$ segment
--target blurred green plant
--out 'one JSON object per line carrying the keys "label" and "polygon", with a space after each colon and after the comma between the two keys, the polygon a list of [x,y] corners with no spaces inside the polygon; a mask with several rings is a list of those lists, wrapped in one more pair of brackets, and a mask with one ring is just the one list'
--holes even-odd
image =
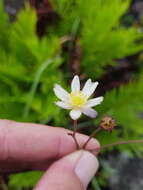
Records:
{"label": "blurred green plant", "polygon": [[72,34],[73,29],[76,23],[78,23],[77,33],[76,31],[77,38],[80,38],[80,42],[83,52],[82,63],[81,68],[82,66],[82,72],[88,74],[88,77],[100,77],[104,73],[106,65],[113,65],[118,64],[116,60],[136,53],[142,50],[143,46],[142,41],[140,41],[143,36],[143,34],[139,32],[136,28],[130,27],[128,28],[122,25],[121,20],[123,16],[127,11],[130,4],[129,0],[96,0],[83,1],[83,0],[74,1],[70,0],[71,1],[65,0],[61,1],[57,0],[53,0],[57,6],[56,5],[57,11],[62,17],[60,25],[58,30],[62,31],[62,35],[67,35],[67,33]]}
{"label": "blurred green plant", "polygon": [[[37,37],[36,30],[37,17],[35,11],[28,5],[18,13],[16,20],[10,23],[8,15],[5,13],[2,2],[0,5],[0,13],[1,17],[0,26],[0,112],[1,118],[5,118],[20,121],[28,121],[40,123],[50,123],[61,126],[69,124],[67,120],[61,119],[65,117],[65,113],[53,104],[55,100],[52,89],[55,83],[60,83],[65,86],[72,74],[67,68],[69,53],[68,51],[63,54],[63,50],[61,42],[61,37],[69,37],[75,40],[81,45],[82,53],[81,73],[95,80],[101,77],[106,71],[106,66],[111,65],[116,66],[118,63],[117,59],[123,58],[127,56],[136,54],[143,50],[143,45],[142,41],[143,35],[138,29],[131,27],[126,28],[121,22],[122,17],[127,11],[130,4],[130,0],[90,0],[86,1],[80,0],[76,1],[70,0],[51,0],[54,8],[61,17],[55,27],[51,27],[47,33],[41,38]],[[142,134],[143,118],[142,113],[143,109],[143,90],[142,85],[143,79],[142,74],[137,74],[136,80],[132,83],[127,84],[119,89],[114,89],[106,93],[105,100],[102,106],[96,107],[99,114],[99,119],[92,121],[96,124],[103,115],[107,114],[112,116],[118,121],[119,127],[111,134],[103,133],[98,136],[99,140],[104,144],[124,137],[132,139],[139,138]],[[25,187],[33,186],[38,178],[39,174],[35,173],[29,174],[25,174],[13,175],[10,179],[9,185],[16,190],[19,190]],[[125,145],[118,150],[129,150],[130,146]],[[27,184],[27,177],[31,176],[31,180]],[[71,39],[68,43],[69,47],[73,43]],[[96,186],[95,181],[92,186]],[[21,183],[19,185],[19,178]]]}
{"label": "blurred green plant", "polygon": [[24,188],[29,188],[34,187],[39,179],[42,175],[44,173],[40,172],[25,172],[27,173],[22,173],[11,175],[9,181],[9,188],[12,190],[20,190]]}
{"label": "blurred green plant", "polygon": [[[118,89],[115,89],[107,93],[105,97],[105,101],[103,102],[103,106],[98,108],[101,115],[100,117],[104,115],[109,115],[117,119],[118,126],[119,127],[115,128],[114,132],[110,134],[104,133],[99,134],[99,138],[102,144],[106,144],[108,142],[114,142],[120,139],[127,139],[125,140],[133,139],[137,139],[142,138],[143,115],[143,90],[142,86],[143,82],[143,74],[142,71],[139,75],[139,79],[137,79],[123,86]],[[121,146],[117,147],[121,150],[122,150],[128,147],[136,149],[141,150],[143,151],[142,146],[137,145],[123,145],[125,146]]]}
{"label": "blurred green plant", "polygon": [[60,39],[52,34],[39,39],[36,33],[36,25],[37,19],[35,11],[28,5],[19,13],[15,22],[11,23],[9,21],[8,15],[4,12],[3,7],[1,2],[0,7],[0,12],[1,16],[0,29],[1,33],[0,38],[0,79],[1,83],[0,104],[0,109],[1,117],[23,121],[29,121],[46,122],[53,121],[58,123],[59,110],[53,106],[54,98],[52,90],[54,84],[58,81],[62,81],[62,73],[59,68],[62,62],[60,55],[61,48],[60,45]]}

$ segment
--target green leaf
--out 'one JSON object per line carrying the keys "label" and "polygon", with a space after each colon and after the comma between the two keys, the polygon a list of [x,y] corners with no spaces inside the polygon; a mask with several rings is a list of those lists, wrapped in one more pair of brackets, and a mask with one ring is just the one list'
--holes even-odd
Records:
{"label": "green leaf", "polygon": [[18,190],[22,190],[23,188],[27,188],[34,187],[38,181],[41,177],[42,176],[42,172],[25,172],[27,173],[23,173],[15,174],[11,175],[10,178],[9,184],[8,184],[11,189]]}

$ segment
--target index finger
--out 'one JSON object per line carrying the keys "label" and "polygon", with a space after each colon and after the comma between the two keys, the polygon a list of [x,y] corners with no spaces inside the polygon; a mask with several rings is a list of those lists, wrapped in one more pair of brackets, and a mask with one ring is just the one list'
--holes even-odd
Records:
{"label": "index finger", "polygon": [[[10,160],[13,161],[22,161],[35,162],[47,160],[58,159],[76,150],[76,146],[75,143],[71,137],[72,136],[70,136],[66,134],[70,131],[63,128],[54,127],[50,127],[45,125],[34,124],[28,123],[20,123],[12,121],[6,120],[0,120],[0,145],[1,143],[0,150],[0,161]],[[88,143],[87,149],[92,149],[99,148],[99,142],[94,139],[92,139],[89,144]],[[89,137],[81,134],[77,134],[77,139],[80,145],[84,144],[88,138]]]}

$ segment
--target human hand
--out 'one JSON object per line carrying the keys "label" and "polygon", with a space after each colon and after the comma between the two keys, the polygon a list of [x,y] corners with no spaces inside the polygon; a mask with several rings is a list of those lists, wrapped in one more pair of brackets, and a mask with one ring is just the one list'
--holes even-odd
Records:
{"label": "human hand", "polygon": [[[98,168],[98,162],[95,156],[87,151],[84,150],[76,151],[75,143],[71,137],[66,134],[70,131],[62,128],[51,127],[43,125],[34,124],[28,123],[20,123],[12,121],[6,120],[0,120],[0,172],[1,174],[14,172],[18,172],[30,170],[44,170],[45,173],[34,190],[84,190],[96,172]],[[99,148],[99,143],[93,138],[88,145],[86,149],[94,149]],[[77,134],[77,139],[80,145],[83,145],[88,138],[89,137],[81,134]]]}

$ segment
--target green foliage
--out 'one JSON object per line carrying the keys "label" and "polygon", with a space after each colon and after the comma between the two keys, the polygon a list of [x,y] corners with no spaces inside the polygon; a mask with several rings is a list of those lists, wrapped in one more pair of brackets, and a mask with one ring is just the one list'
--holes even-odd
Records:
{"label": "green foliage", "polygon": [[[63,57],[61,43],[61,37],[65,36],[69,36],[78,41],[83,52],[81,67],[81,73],[95,80],[103,75],[106,65],[116,65],[118,59],[140,52],[143,48],[141,41],[143,35],[136,28],[123,26],[121,20],[123,15],[127,12],[130,0],[90,0],[86,1],[80,0],[75,1],[71,0],[52,0],[55,10],[59,13],[60,17],[59,21],[56,27],[50,28],[49,32],[43,37],[40,40],[36,33],[36,29],[37,17],[35,11],[27,4],[24,9],[20,11],[15,21],[10,23],[7,15],[4,11],[2,3],[0,3],[0,13],[1,17],[0,24],[0,112],[1,118],[5,118],[20,121],[30,121],[40,123],[46,123],[50,122],[54,125],[67,125],[69,121],[63,119],[66,113],[53,105],[55,98],[52,90],[55,83],[59,83],[65,86],[69,78],[65,77],[71,75],[64,64],[68,65],[68,56]],[[99,135],[99,139],[103,144],[108,142],[115,141],[120,138],[126,137],[126,139],[130,138],[139,138],[142,134],[142,128],[143,122],[142,118],[143,96],[143,90],[142,86],[143,78],[141,75],[139,79],[128,85],[124,86],[119,89],[107,93],[103,105],[96,108],[100,115],[99,119],[94,122],[97,123],[102,116],[106,114],[113,116],[118,122],[119,127],[111,134],[103,133]],[[25,174],[18,174],[10,176],[10,187],[19,190],[25,187],[33,186],[41,175],[38,173],[27,173]],[[97,186],[96,181],[93,181],[93,186]],[[121,146],[125,149],[128,149],[127,146]],[[67,54],[68,51],[63,54]]]}
{"label": "green foliage", "polygon": [[[143,73],[141,73],[139,79],[134,81],[135,82],[130,82],[130,84],[122,86],[120,89],[116,90],[116,89],[111,91],[106,94],[105,99],[103,103],[103,106],[98,108],[100,113],[100,118],[104,115],[109,115],[116,119],[117,121],[117,125],[118,125],[116,129],[113,133],[109,134],[106,132],[99,135],[100,142],[103,144],[108,143],[114,142],[118,140],[129,139],[140,139],[142,136],[143,116],[142,117],[143,109],[143,90],[142,86],[143,82]],[[118,147],[125,149],[129,146],[133,148],[133,146],[136,150],[140,150],[139,149],[143,151],[142,146],[136,145],[123,145]]]}
{"label": "green foliage", "polygon": [[1,2],[0,4],[0,10],[1,16],[0,29],[0,33],[1,31],[0,36],[0,47],[4,49],[7,49],[8,43],[8,30],[4,30],[7,28],[9,28],[8,17],[7,13],[6,15],[5,12],[3,10],[3,6]]}
{"label": "green foliage", "polygon": [[92,187],[96,190],[101,190],[100,186],[97,181],[95,177],[94,177],[92,181]]}
{"label": "green foliage", "polygon": [[114,60],[137,53],[143,49],[143,45],[141,42],[139,43],[143,36],[136,28],[131,27],[127,28],[121,24],[121,20],[123,15],[127,12],[129,6],[130,0],[92,0],[86,1],[80,0],[76,1],[68,0],[58,1],[60,0],[54,0],[57,9],[62,16],[61,22],[59,26],[59,30],[62,31],[62,35],[67,35],[67,31],[69,34],[73,34],[74,25],[78,22],[78,26],[74,35],[78,37],[83,51],[82,67],[82,71],[87,73],[90,77],[96,77],[96,78],[101,76],[105,70],[105,65],[115,65],[117,62]]}
{"label": "green foliage", "polygon": [[21,173],[13,175],[10,176],[9,186],[11,190],[19,190],[25,188],[29,188],[35,186],[39,179],[42,175],[42,172],[27,172],[25,173]]}
{"label": "green foliage", "polygon": [[[0,24],[1,34],[5,34],[0,38],[0,79],[1,83],[0,104],[0,113],[2,118],[6,118],[25,121],[31,121],[44,122],[52,120],[57,123],[59,122],[59,109],[54,106],[53,103],[55,98],[54,98],[52,90],[54,83],[58,82],[62,80],[62,74],[59,68],[62,62],[60,55],[60,41],[57,37],[52,34],[39,39],[36,33],[36,24],[37,20],[36,16],[35,11],[30,8],[29,5],[26,5],[25,9],[20,12],[17,17],[17,20],[11,24],[9,23],[7,15],[3,12],[2,4],[0,4],[1,15],[2,15]],[[34,92],[32,89],[34,85]]]}
{"label": "green foliage", "polygon": [[[117,63],[114,60],[130,55],[137,52],[143,48],[143,44],[136,44],[136,41],[143,36],[134,28],[126,28],[120,24],[120,20],[123,15],[127,11],[129,4],[128,0],[123,1],[119,0],[115,1],[111,0],[106,1],[96,0],[98,1],[90,0],[91,4],[87,0],[83,5],[83,12],[82,16],[83,24],[82,38],[81,40],[84,51],[84,56],[83,63],[84,68],[87,69],[88,74],[92,76],[96,75],[97,77],[101,75],[105,66],[108,64],[113,64]],[[90,5],[95,3],[95,7]]]}
{"label": "green foliage", "polygon": [[[91,0],[87,1],[79,0],[75,2],[71,0],[66,0],[60,1],[56,0],[54,1],[56,9],[62,17],[59,27],[62,31],[62,35],[67,35],[67,32],[72,35],[74,34],[80,42],[83,51],[82,64],[82,72],[93,78],[101,77],[104,72],[107,65],[113,65],[118,64],[116,60],[139,52],[143,49],[142,39],[143,35],[138,29],[131,27],[126,27],[121,23],[122,18],[128,10],[130,4],[130,0],[107,0]],[[132,84],[127,85],[120,88],[120,90],[116,89],[111,92],[108,92],[102,105],[98,107],[100,115],[99,120],[103,115],[108,114],[112,116],[117,119],[119,126],[116,131],[109,135],[103,132],[99,137],[100,141],[104,143],[115,141],[120,137],[131,138],[138,138],[142,133],[142,127],[143,121],[140,115],[143,106],[142,101],[143,96],[141,92],[142,88],[142,78]],[[75,23],[79,23],[76,26],[76,30],[74,30]],[[122,146],[123,148],[128,147],[126,146]],[[138,97],[132,99],[131,97]]]}
{"label": "green foliage", "polygon": [[[81,68],[82,66],[82,72],[95,79],[101,77],[104,72],[107,65],[116,65],[118,59],[134,54],[143,50],[143,45],[142,40],[143,34],[137,29],[133,27],[127,27],[122,24],[122,18],[128,10],[130,4],[130,0],[91,0],[87,1],[79,0],[78,1],[66,0],[58,1],[60,0],[53,0],[56,9],[62,17],[59,26],[58,34],[66,35],[70,35],[77,38],[81,45],[83,53]],[[107,114],[112,116],[117,119],[119,127],[111,134],[103,133],[99,135],[99,139],[102,143],[113,142],[120,138],[138,138],[142,133],[142,127],[143,121],[141,117],[141,113],[143,105],[142,102],[142,78],[132,84],[127,85],[120,88],[107,93],[104,101],[101,106],[97,107],[97,110],[99,110],[99,120],[94,121],[97,123],[102,116]],[[129,146],[120,146],[125,149]],[[133,99],[132,97],[138,97]]]}

